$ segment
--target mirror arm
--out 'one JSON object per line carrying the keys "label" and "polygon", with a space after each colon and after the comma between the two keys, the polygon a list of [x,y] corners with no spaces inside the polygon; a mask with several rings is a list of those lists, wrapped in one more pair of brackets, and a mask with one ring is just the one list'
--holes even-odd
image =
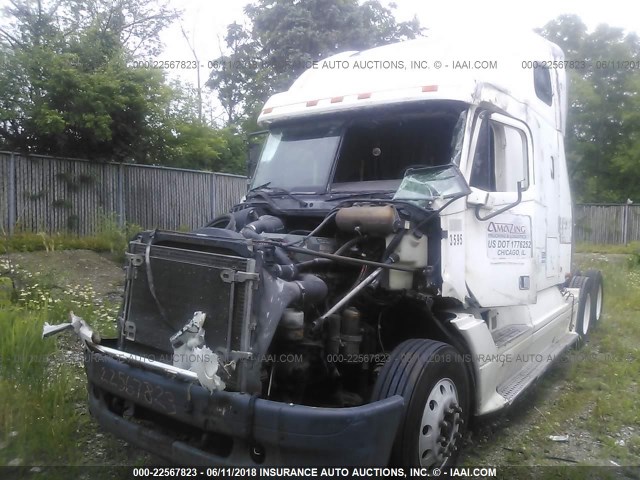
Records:
{"label": "mirror arm", "polygon": [[522,185],[523,181],[517,181],[517,191],[518,195],[516,201],[497,210],[489,213],[483,217],[480,216],[480,211],[481,205],[476,205],[475,210],[475,216],[478,221],[485,221],[490,219],[514,207],[520,203],[522,199],[522,194],[523,190]]}

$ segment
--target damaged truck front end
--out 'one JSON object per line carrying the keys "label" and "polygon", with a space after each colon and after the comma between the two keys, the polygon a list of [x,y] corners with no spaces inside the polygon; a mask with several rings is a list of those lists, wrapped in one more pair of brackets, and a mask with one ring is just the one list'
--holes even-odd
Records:
{"label": "damaged truck front end", "polygon": [[[388,457],[395,430],[401,415],[403,400],[399,397],[349,408],[323,408],[270,400],[276,388],[276,365],[284,365],[292,376],[308,367],[309,357],[304,353],[283,355],[270,348],[276,335],[283,342],[303,342],[304,322],[297,319],[302,312],[289,307],[296,305],[311,308],[326,298],[327,286],[318,276],[303,274],[289,281],[277,277],[273,246],[258,247],[255,223],[248,227],[254,232],[253,239],[227,229],[207,228],[198,233],[145,232],[131,242],[128,255],[125,301],[120,321],[120,335],[116,342],[87,343],[85,363],[89,382],[90,410],[103,427],[130,442],[174,462],[189,464],[241,465],[246,464],[375,464]],[[358,449],[356,438],[384,438],[374,446]]]}
{"label": "damaged truck front end", "polygon": [[[454,356],[466,348],[450,323],[460,299],[443,297],[441,212],[470,193],[458,164],[466,119],[466,106],[458,102],[438,102],[428,109],[381,109],[373,119],[367,114],[323,121],[277,125],[271,129],[245,201],[191,234],[156,230],[141,233],[130,242],[127,256],[125,293],[116,339],[99,339],[80,318],[68,324],[79,332],[85,347],[91,413],[105,429],[172,462],[184,464],[237,465],[386,465],[390,463],[436,467],[455,460],[465,424],[472,411],[468,365],[454,362]],[[428,139],[428,148],[416,148]],[[299,156],[309,156],[309,166]]]}

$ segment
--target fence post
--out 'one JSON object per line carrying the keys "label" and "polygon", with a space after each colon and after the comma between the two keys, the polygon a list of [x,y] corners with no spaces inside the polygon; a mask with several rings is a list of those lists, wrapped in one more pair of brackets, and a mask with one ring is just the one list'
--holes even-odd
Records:
{"label": "fence post", "polygon": [[629,199],[628,198],[624,205],[623,220],[623,242],[622,242],[626,247],[628,244],[628,234],[629,212],[629,205],[633,202]]}
{"label": "fence post", "polygon": [[116,211],[117,222],[119,228],[124,228],[126,221],[125,217],[124,202],[124,171],[123,162],[118,164],[117,174]]}
{"label": "fence post", "polygon": [[216,196],[217,188],[217,176],[214,171],[211,175],[212,180],[211,183],[211,196],[210,194],[211,202],[211,209],[210,220],[216,218],[217,214]]}
{"label": "fence post", "polygon": [[7,194],[8,206],[8,231],[9,235],[13,234],[15,230],[15,226],[17,215],[17,200],[16,177],[16,166],[14,153],[11,151],[9,161],[8,190]]}

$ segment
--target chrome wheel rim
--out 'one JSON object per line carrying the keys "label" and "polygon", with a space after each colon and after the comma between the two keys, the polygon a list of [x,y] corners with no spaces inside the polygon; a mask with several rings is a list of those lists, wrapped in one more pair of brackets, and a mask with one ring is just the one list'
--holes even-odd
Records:
{"label": "chrome wheel rim", "polygon": [[603,289],[602,284],[599,284],[596,299],[595,317],[596,321],[599,320],[602,312],[603,293]]}
{"label": "chrome wheel rim", "polygon": [[586,295],[585,304],[582,321],[582,330],[581,334],[586,335],[588,331],[591,317],[591,296],[588,292]]}
{"label": "chrome wheel rim", "polygon": [[418,448],[418,453],[421,467],[438,467],[446,464],[452,453],[457,450],[457,442],[461,435],[460,430],[463,422],[461,409],[459,403],[458,393],[454,382],[447,378],[440,380],[435,384],[427,398],[420,425]]}

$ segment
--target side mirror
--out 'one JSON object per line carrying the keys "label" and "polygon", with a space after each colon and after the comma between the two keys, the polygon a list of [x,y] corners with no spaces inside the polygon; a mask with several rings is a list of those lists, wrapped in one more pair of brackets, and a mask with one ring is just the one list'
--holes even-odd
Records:
{"label": "side mirror", "polygon": [[248,179],[252,177],[255,171],[263,146],[265,137],[268,131],[264,130],[249,134],[247,138],[248,143],[247,168],[247,173]]}

